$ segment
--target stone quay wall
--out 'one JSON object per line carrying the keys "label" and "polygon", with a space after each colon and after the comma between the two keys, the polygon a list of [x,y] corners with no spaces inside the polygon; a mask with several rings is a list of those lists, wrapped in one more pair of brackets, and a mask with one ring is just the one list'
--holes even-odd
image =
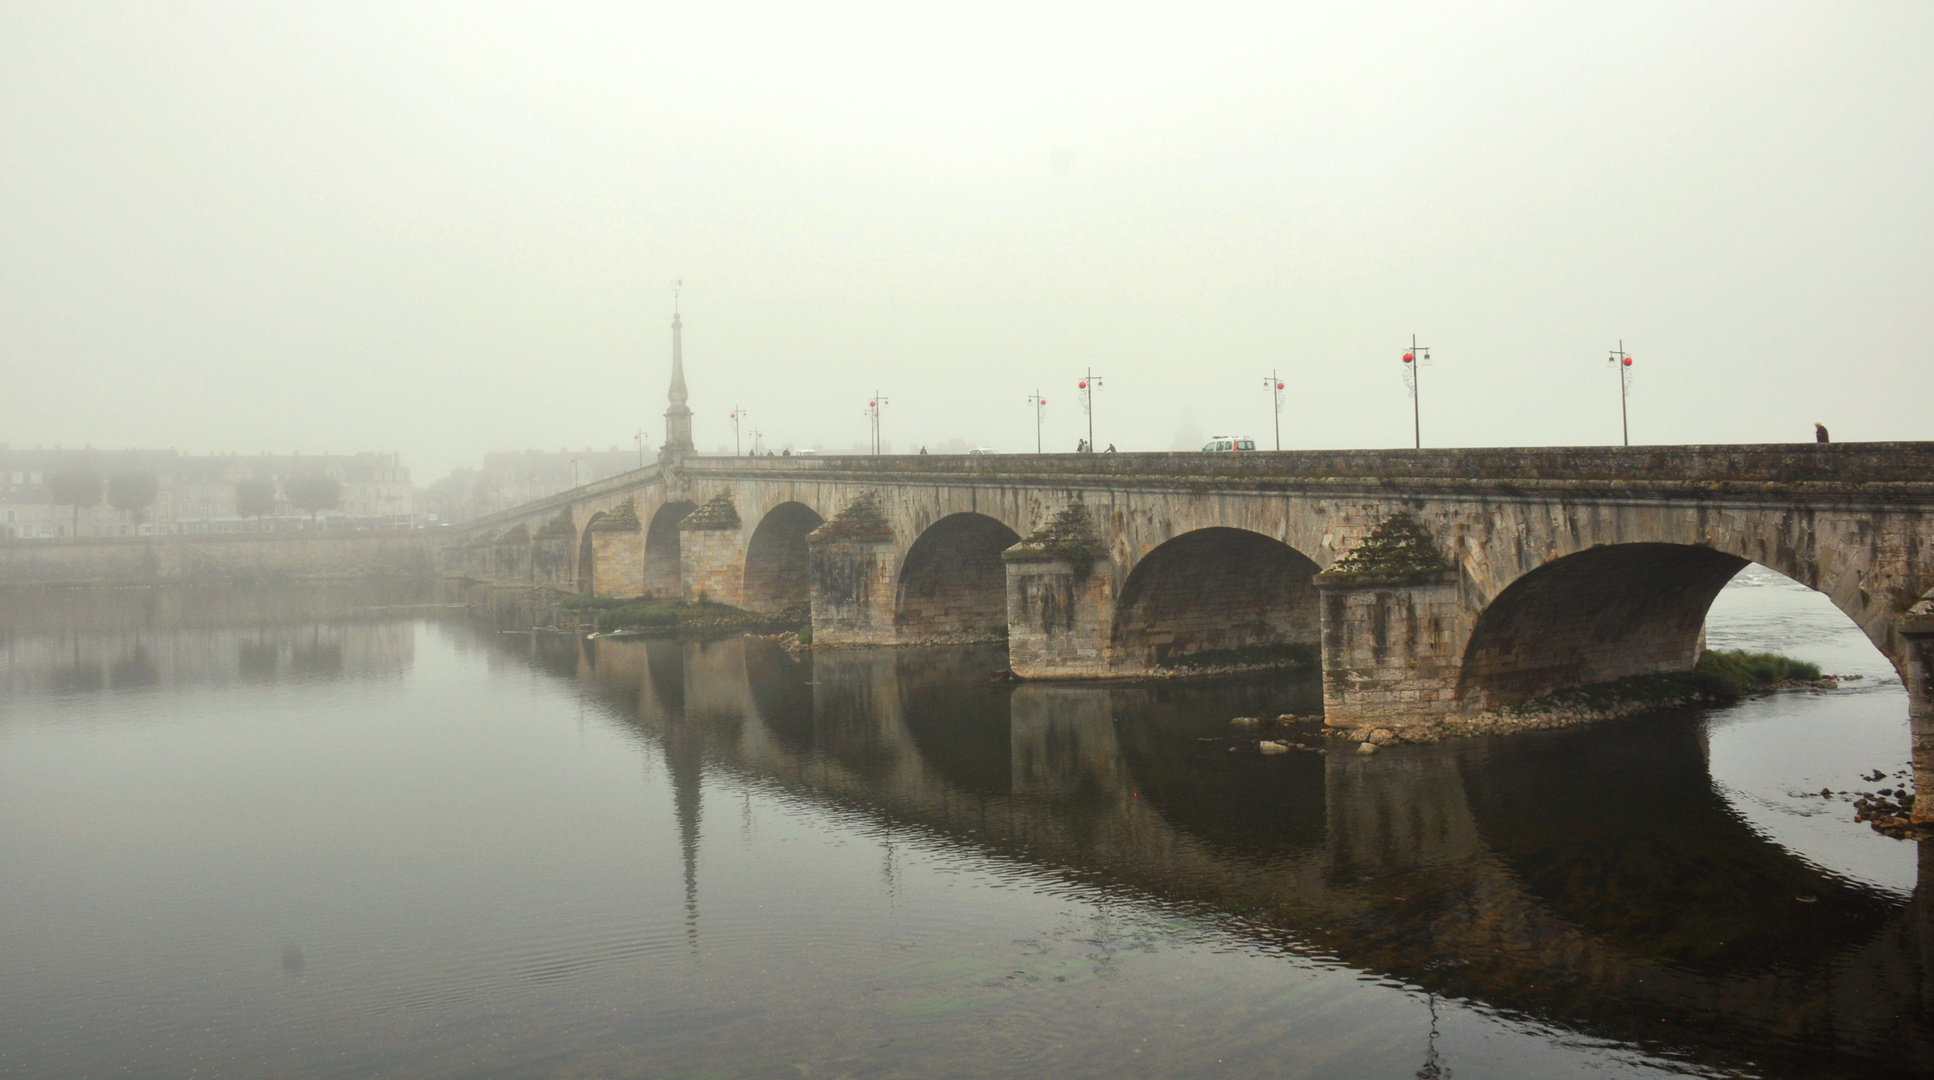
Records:
{"label": "stone quay wall", "polygon": [[288,533],[46,539],[0,541],[0,586],[32,586],[280,579],[430,578],[438,576],[437,550],[448,539],[418,530],[410,533]]}

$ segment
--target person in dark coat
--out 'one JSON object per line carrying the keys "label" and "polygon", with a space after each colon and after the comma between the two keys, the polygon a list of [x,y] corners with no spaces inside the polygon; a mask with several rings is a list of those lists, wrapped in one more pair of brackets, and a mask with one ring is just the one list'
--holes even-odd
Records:
{"label": "person in dark coat", "polygon": [[1815,422],[1814,426],[1815,430],[1816,443],[1828,443],[1830,440],[1828,430],[1821,422]]}

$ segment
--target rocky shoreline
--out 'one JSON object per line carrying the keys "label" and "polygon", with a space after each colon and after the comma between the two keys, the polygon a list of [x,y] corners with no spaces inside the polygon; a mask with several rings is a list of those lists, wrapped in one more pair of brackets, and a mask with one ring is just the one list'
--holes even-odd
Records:
{"label": "rocky shoreline", "polygon": [[[1329,727],[1330,737],[1381,746],[1409,743],[1434,743],[1445,739],[1561,728],[1622,718],[1661,708],[1723,704],[1738,698],[1719,696],[1696,689],[1680,693],[1623,696],[1583,693],[1556,695],[1516,706],[1461,716],[1440,717],[1404,726],[1400,731],[1381,726]],[[1786,690],[1830,690],[1861,676],[1827,676],[1817,679],[1777,680],[1752,690],[1750,697]]]}

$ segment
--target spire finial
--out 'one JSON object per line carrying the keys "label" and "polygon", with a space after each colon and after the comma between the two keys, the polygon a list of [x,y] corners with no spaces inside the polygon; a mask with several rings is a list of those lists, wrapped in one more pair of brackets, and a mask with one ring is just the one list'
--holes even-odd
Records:
{"label": "spire finial", "polygon": [[682,279],[674,280],[674,317],[672,325],[672,372],[668,398],[670,407],[666,411],[666,441],[661,450],[661,459],[671,458],[694,449],[691,428],[691,411],[687,404],[688,397],[682,360],[682,322],[679,312],[679,295],[682,288]]}

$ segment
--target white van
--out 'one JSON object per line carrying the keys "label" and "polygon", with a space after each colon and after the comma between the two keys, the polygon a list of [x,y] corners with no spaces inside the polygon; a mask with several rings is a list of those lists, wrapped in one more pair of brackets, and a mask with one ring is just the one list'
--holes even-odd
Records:
{"label": "white van", "polygon": [[1218,435],[1212,437],[1208,443],[1202,448],[1203,452],[1254,452],[1257,448],[1253,437],[1245,436]]}

